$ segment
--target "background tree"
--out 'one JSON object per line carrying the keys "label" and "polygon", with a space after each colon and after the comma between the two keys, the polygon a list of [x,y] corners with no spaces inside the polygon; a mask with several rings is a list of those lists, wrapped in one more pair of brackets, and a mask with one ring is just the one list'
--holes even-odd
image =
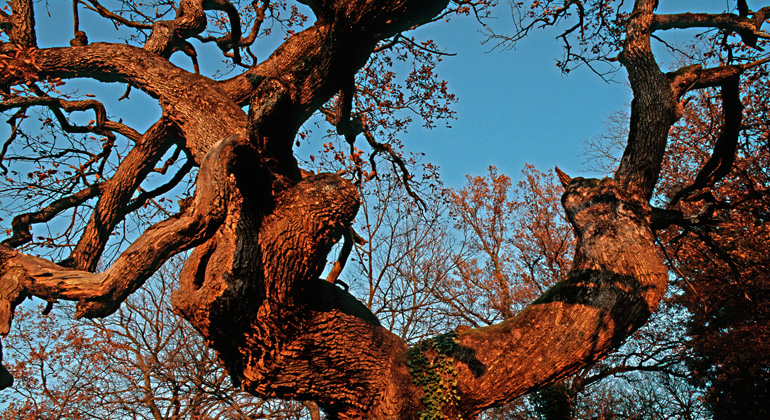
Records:
{"label": "background tree", "polygon": [[[725,151],[722,160],[733,159],[734,171],[703,183],[703,174],[682,166],[680,179],[690,179],[700,189],[686,192],[685,197],[673,207],[698,216],[696,226],[669,230],[663,237],[667,242],[667,250],[679,275],[678,284],[682,292],[678,300],[691,312],[688,346],[692,349],[691,369],[698,382],[707,389],[709,407],[715,418],[762,417],[770,414],[770,407],[767,402],[770,388],[766,373],[770,366],[765,344],[770,336],[768,317],[770,284],[766,275],[769,264],[765,248],[770,234],[767,215],[770,180],[766,170],[769,156],[766,116],[767,89],[742,82],[742,101],[746,117],[740,126],[740,133],[734,144],[727,146],[735,151]],[[688,107],[685,121],[676,133],[671,159],[684,147],[696,151],[725,148],[724,140],[714,133],[714,122],[722,111],[722,106],[713,103],[714,92],[706,92],[693,100],[703,108]],[[682,190],[669,181],[662,192],[677,198],[682,196]],[[705,155],[704,162],[715,160]]]}
{"label": "background tree", "polygon": [[[236,383],[256,396],[317,401],[331,417],[342,418],[474,417],[483,410],[541,388],[602,358],[648,319],[665,293],[669,275],[655,247],[651,226],[662,227],[672,219],[653,214],[649,204],[659,177],[670,126],[681,116],[682,102],[690,91],[720,85],[728,142],[741,113],[737,84],[742,73],[763,61],[745,61],[708,68],[694,64],[665,75],[657,64],[650,45],[653,33],[677,28],[712,27],[739,34],[744,45],[755,48],[767,10],[746,13],[655,15],[658,0],[637,0],[626,13],[623,2],[533,2],[522,22],[523,28],[553,24],[577,15],[578,25],[564,33],[565,43],[573,36],[581,41],[581,54],[566,57],[587,62],[589,53],[615,52],[628,74],[634,96],[626,148],[613,177],[596,180],[558,175],[566,191],[561,201],[577,236],[574,262],[566,277],[515,316],[490,327],[448,332],[409,348],[404,340],[382,328],[366,307],[330,283],[317,280],[331,246],[349,228],[359,206],[356,186],[338,175],[302,173],[292,152],[301,124],[337,94],[337,129],[352,138],[360,132],[374,151],[400,161],[389,145],[371,141],[366,119],[351,115],[354,77],[372,55],[408,29],[450,14],[477,11],[484,3],[362,0],[307,2],[316,20],[288,37],[264,62],[244,61],[254,37],[243,36],[236,6],[230,2],[188,0],[173,8],[144,9],[134,4],[116,13],[92,0],[84,3],[104,18],[138,31],[132,43],[88,43],[76,24],[70,48],[37,48],[32,1],[11,0],[9,13],[0,14],[7,41],[0,46],[3,57],[3,109],[21,110],[40,105],[62,110],[95,109],[94,123],[79,125],[56,118],[61,129],[96,134],[93,142],[74,145],[84,162],[67,175],[69,190],[47,188],[46,205],[16,217],[2,251],[3,308],[13,308],[25,295],[78,301],[76,316],[97,318],[109,315],[172,255],[191,248],[172,305],[204,336]],[[179,174],[196,165],[194,196],[182,204],[180,212],[147,228],[103,270],[97,270],[111,233],[132,210],[172,187],[145,188],[141,185],[167,152],[171,156],[188,156]],[[73,78],[125,83],[148,94],[159,103],[162,116],[143,133],[107,118],[102,103],[59,97],[62,80]],[[30,241],[29,224],[47,221],[66,209],[81,216],[83,202],[99,195],[85,223],[59,264],[13,249]],[[177,50],[196,58],[193,39],[215,43],[234,64],[248,66],[243,72],[219,81],[181,68],[167,59]],[[116,164],[101,164],[114,148],[109,131],[129,139]],[[706,182],[721,177],[730,160],[713,152],[718,164],[702,167]],[[260,2],[249,9],[257,33],[270,7]],[[40,147],[32,160],[57,156],[44,141],[28,140]],[[48,180],[56,169],[42,166],[31,176]],[[209,24],[205,15],[222,11],[222,19]],[[53,247],[64,245],[55,236],[43,237]],[[4,310],[3,326],[10,324],[10,310]],[[14,129],[24,114],[11,119]]]}
{"label": "background tree", "polygon": [[488,176],[467,177],[467,185],[458,190],[449,190],[450,214],[455,221],[455,227],[464,240],[464,248],[455,252],[457,280],[448,285],[443,298],[447,305],[454,308],[454,317],[476,327],[493,324],[510,317],[519,312],[530,302],[565,276],[571,263],[570,257],[574,250],[573,235],[560,208],[558,186],[547,180],[547,175],[528,165],[522,172],[522,179],[512,191],[511,179],[503,174],[498,174],[496,168],[490,166]]}

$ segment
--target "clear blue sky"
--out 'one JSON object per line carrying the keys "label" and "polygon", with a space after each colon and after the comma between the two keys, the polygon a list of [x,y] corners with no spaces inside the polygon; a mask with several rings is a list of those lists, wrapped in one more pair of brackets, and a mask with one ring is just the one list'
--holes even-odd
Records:
{"label": "clear blue sky", "polygon": [[[469,17],[425,28],[419,33],[425,33],[457,56],[445,57],[437,70],[449,83],[449,87],[459,98],[456,120],[451,122],[451,128],[438,127],[429,131],[415,126],[404,139],[407,145],[426,153],[427,160],[440,165],[443,178],[449,186],[458,186],[463,183],[465,174],[479,175],[485,173],[488,166],[493,165],[515,179],[525,163],[532,163],[541,170],[551,169],[556,165],[571,174],[578,175],[583,165],[583,140],[599,135],[603,129],[603,122],[610,113],[630,104],[630,91],[625,84],[625,72],[616,74],[617,83],[607,83],[587,68],[582,67],[566,76],[556,67],[556,60],[562,57],[561,43],[555,39],[554,31],[536,31],[512,50],[490,50],[491,45],[480,45],[485,38],[479,31],[480,26]],[[510,16],[501,16],[494,24],[500,28],[510,21]]]}

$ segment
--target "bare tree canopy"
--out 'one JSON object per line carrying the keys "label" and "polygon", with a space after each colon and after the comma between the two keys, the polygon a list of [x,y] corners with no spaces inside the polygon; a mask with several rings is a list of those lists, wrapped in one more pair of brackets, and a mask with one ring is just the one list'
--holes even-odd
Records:
{"label": "bare tree canopy", "polygon": [[[614,175],[601,179],[573,178],[558,172],[565,191],[561,202],[576,235],[574,262],[565,277],[517,314],[491,326],[452,330],[412,347],[382,326],[363,304],[332,283],[319,279],[332,245],[346,234],[359,208],[359,194],[354,182],[335,174],[313,174],[300,168],[292,152],[302,124],[319,110],[351,144],[351,159],[356,159],[353,143],[360,134],[375,153],[389,157],[409,189],[409,174],[396,150],[373,137],[374,113],[395,105],[383,101],[368,111],[360,107],[363,97],[376,98],[383,84],[360,85],[355,77],[374,55],[401,46],[422,55],[434,51],[429,43],[419,44],[403,33],[460,12],[483,17],[491,4],[483,0],[304,0],[316,20],[293,31],[269,57],[259,62],[250,49],[268,20],[289,25],[302,20],[289,3],[267,1],[187,0],[146,4],[73,0],[74,29],[69,46],[39,48],[33,0],[10,0],[1,15],[0,72],[0,110],[9,112],[12,132],[0,152],[1,171],[8,175],[11,165],[26,159],[41,166],[34,174],[43,193],[29,197],[36,203],[14,216],[8,238],[0,246],[0,334],[10,331],[13,309],[26,297],[77,301],[77,317],[108,317],[171,256],[191,249],[171,304],[203,336],[237,385],[259,397],[315,401],[333,419],[473,418],[482,411],[541,388],[601,359],[649,319],[667,290],[669,273],[654,243],[653,229],[693,220],[672,206],[711,186],[730,172],[743,113],[738,85],[744,72],[767,61],[754,53],[769,36],[762,31],[770,6],[753,12],[740,0],[737,13],[657,14],[658,0],[612,1],[540,1],[511,3],[519,12],[513,41],[535,27],[577,22],[563,33],[568,63],[598,59],[620,62],[627,72],[633,95],[625,150]],[[664,211],[649,205],[660,176],[670,128],[681,116],[689,92],[710,87],[720,87],[723,118],[719,140],[693,183],[682,187]],[[735,56],[710,68],[694,62],[666,74],[661,70],[650,45],[659,32],[685,28],[713,28],[728,37],[737,33]],[[59,94],[59,88],[75,78],[125,84],[152,97],[161,109],[161,117],[143,133],[110,117],[102,102]],[[124,219],[178,184],[195,167],[194,195],[180,205],[180,211],[149,227],[104,268],[99,264],[111,237]],[[29,227],[74,212],[84,225],[48,245],[69,250],[59,261],[30,254],[23,248],[33,240]],[[228,79],[199,75],[196,44],[214,42],[238,73]],[[127,40],[90,43],[78,20],[85,11],[133,31]],[[41,121],[41,127],[54,127],[50,138],[28,136],[19,128],[29,111],[40,107],[49,109],[53,118]],[[152,172],[164,172],[163,157],[185,158],[168,183],[149,191],[142,184]],[[65,176],[42,164],[72,157],[78,162]],[[88,124],[76,124],[64,114],[85,109],[96,114]],[[194,64],[191,72],[169,60],[180,51]],[[52,144],[63,135],[83,139],[71,148]],[[7,153],[18,142],[24,142],[29,155]],[[24,187],[5,189],[18,200],[25,200]],[[445,111],[433,102],[424,113],[439,114]],[[118,135],[128,145],[121,151],[116,147]],[[442,95],[441,85],[428,91]]]}

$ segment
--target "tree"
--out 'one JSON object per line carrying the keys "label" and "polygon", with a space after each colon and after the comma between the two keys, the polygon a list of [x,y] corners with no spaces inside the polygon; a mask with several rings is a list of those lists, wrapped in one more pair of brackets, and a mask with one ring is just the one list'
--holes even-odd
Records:
{"label": "tree", "polygon": [[[765,170],[768,158],[767,137],[767,88],[752,82],[766,76],[766,68],[749,68],[738,86],[743,119],[728,125],[725,121],[725,108],[720,102],[721,93],[717,88],[705,89],[693,96],[683,110],[683,116],[672,129],[655,200],[674,211],[679,222],[658,233],[661,247],[676,278],[674,303],[683,306],[689,312],[686,338],[689,381],[707,391],[704,400],[715,418],[763,418],[768,411],[766,371],[770,365],[764,346],[768,336],[767,312],[766,243],[768,238],[766,222],[767,192],[770,185]],[[761,54],[729,41],[719,33],[702,36],[710,42],[693,49],[682,49],[676,53],[684,60],[696,51],[705,61],[715,63],[732,63],[740,56],[743,61],[761,59]],[[604,156],[608,166],[617,165],[608,152],[621,136],[612,135],[593,145],[593,156]],[[618,123],[613,120],[610,132],[621,133]],[[688,162],[684,156],[697,157]],[[724,134],[732,130],[732,137]]]}
{"label": "tree", "polygon": [[[353,141],[361,133],[374,152],[400,161],[391,146],[373,141],[366,110],[353,112],[354,76],[377,51],[404,40],[402,32],[452,13],[477,12],[486,5],[480,1],[305,1],[316,22],[290,35],[264,62],[245,60],[255,36],[243,36],[236,5],[223,0],[184,0],[175,8],[127,3],[112,11],[95,0],[76,1],[113,23],[137,29],[129,43],[89,43],[77,26],[70,48],[37,48],[34,8],[30,0],[11,0],[0,18],[7,41],[1,45],[3,110],[17,110],[11,119],[12,135],[5,144],[24,141],[34,146],[32,178],[37,178],[47,204],[14,216],[11,235],[2,247],[3,332],[7,332],[11,311],[26,295],[78,301],[76,317],[98,318],[113,314],[170,256],[194,247],[180,275],[180,286],[171,299],[175,309],[196,328],[215,351],[236,384],[257,396],[316,401],[332,418],[472,418],[481,411],[543,387],[602,358],[649,318],[667,289],[668,271],[654,244],[653,228],[672,223],[669,212],[653,212],[649,203],[660,175],[669,128],[679,118],[687,92],[721,85],[726,141],[736,140],[731,128],[741,116],[736,85],[746,70],[763,62],[749,62],[705,68],[695,64],[667,74],[660,70],[650,45],[653,34],[676,28],[710,27],[738,34],[745,45],[756,48],[767,9],[745,14],[655,14],[658,0],[636,0],[630,13],[622,11],[623,3],[534,1],[520,22],[524,28],[554,24],[575,16],[580,21],[562,36],[579,38],[581,54],[569,49],[568,62],[610,50],[627,71],[634,97],[625,152],[613,177],[599,180],[559,176],[566,191],[561,200],[577,238],[574,262],[566,277],[513,317],[490,327],[447,332],[412,347],[379,325],[364,306],[336,286],[318,279],[332,244],[344,233],[357,213],[359,196],[354,184],[338,175],[302,173],[292,152],[301,124],[336,95],[337,131]],[[104,269],[97,267],[111,234],[127,215],[172,186],[141,186],[165,154],[187,157],[180,174],[196,166],[194,197],[183,202],[180,211],[146,229]],[[76,78],[125,83],[146,93],[160,104],[161,116],[144,134],[108,117],[102,104],[93,99],[74,100],[57,95],[62,82]],[[79,238],[58,264],[18,250],[31,240],[30,225],[49,220],[66,209],[74,221],[84,217],[84,228],[66,232]],[[215,43],[242,72],[221,81],[188,71],[168,60],[175,51],[185,52],[197,64],[194,40]],[[96,136],[64,148],[18,133],[29,107],[48,106],[55,117],[41,124]],[[64,178],[43,160],[75,148],[85,161]],[[706,183],[720,178],[731,163],[723,153],[713,153],[719,164],[702,167]],[[247,7],[254,34],[275,4],[264,2]],[[81,108],[95,111],[94,122],[78,125],[58,116]],[[114,150],[116,132],[128,140],[123,150]],[[48,246],[62,247],[60,238],[40,236]],[[87,217],[84,202],[97,197]],[[209,24],[207,12],[217,14]]]}
{"label": "tree", "polygon": [[443,299],[447,306],[454,309],[454,317],[474,327],[492,324],[511,317],[564,277],[569,270],[570,256],[574,250],[574,238],[565,218],[560,211],[558,185],[548,181],[548,176],[528,164],[522,172],[523,179],[512,192],[511,178],[497,172],[496,167],[490,167],[488,176],[467,176],[467,184],[459,190],[448,190],[450,201],[450,213],[455,222],[455,228],[463,238],[463,247],[455,252],[457,279],[444,287]]}
{"label": "tree", "polygon": [[[433,171],[423,174],[435,188],[423,192],[424,208],[403,189],[401,178],[392,174],[384,174],[366,183],[356,228],[366,242],[355,247],[355,260],[346,274],[351,279],[351,293],[362,298],[365,304],[386,328],[409,343],[413,343],[444,331],[449,326],[455,326],[450,318],[442,314],[444,306],[437,292],[450,277],[454,268],[453,261],[448,257],[455,245],[445,214],[445,204],[438,197],[440,184]],[[418,170],[410,170],[417,176]]]}
{"label": "tree", "polygon": [[130,296],[113,316],[84,322],[73,321],[71,308],[55,308],[46,315],[37,314],[39,307],[17,308],[14,330],[6,341],[5,355],[7,363],[15,378],[14,393],[3,395],[3,408],[0,412],[4,418],[31,419],[49,418],[74,419],[129,418],[154,419],[251,419],[262,418],[301,419],[303,407],[297,403],[260,400],[232,387],[227,374],[193,328],[172,311],[169,300],[181,264],[179,257],[158,271],[141,290]]}
{"label": "tree", "polygon": [[[770,264],[767,256],[769,188],[770,184],[766,169],[768,159],[766,111],[767,89],[744,81],[740,86],[745,117],[740,126],[740,140],[728,147],[734,148],[733,171],[715,183],[684,196],[673,208],[698,215],[697,225],[669,229],[661,235],[678,277],[677,284],[681,291],[678,301],[692,313],[688,325],[689,339],[686,343],[693,353],[689,362],[696,383],[705,388],[709,407],[715,419],[737,418],[761,418],[770,414],[768,371],[770,363],[765,344],[770,337],[770,326],[768,322],[770,281],[766,269]],[[723,112],[722,107],[712,102],[715,92],[707,91],[695,98],[699,107],[688,107],[683,122],[674,133],[669,159],[675,159],[682,149],[723,149],[725,142],[712,128],[712,121]],[[675,184],[671,173],[667,172],[662,192],[676,199],[682,196],[680,187]],[[679,178],[690,179],[696,185],[703,176],[685,167],[680,169]],[[747,79],[761,77],[750,72]],[[703,162],[714,161],[705,155]]]}

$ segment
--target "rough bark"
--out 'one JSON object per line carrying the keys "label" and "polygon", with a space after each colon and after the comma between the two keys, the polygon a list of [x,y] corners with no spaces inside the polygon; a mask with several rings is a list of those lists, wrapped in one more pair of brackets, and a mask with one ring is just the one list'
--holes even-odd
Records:
{"label": "rough bark", "polygon": [[179,140],[173,132],[173,128],[167,118],[163,118],[142,137],[121,162],[114,175],[100,187],[101,193],[89,221],[84,230],[80,240],[70,256],[61,264],[69,267],[87,271],[94,271],[99,261],[112,231],[125,215],[124,209],[134,193],[158,161],[173,143]]}
{"label": "rough bark", "polygon": [[627,35],[620,59],[627,71],[633,94],[628,142],[614,178],[631,191],[649,200],[661,169],[662,159],[670,127],[677,119],[677,99],[666,76],[659,68],[651,50],[650,39],[654,17],[653,11],[657,4],[654,0],[637,0],[627,27]]}
{"label": "rough bark", "polygon": [[26,47],[37,47],[35,28],[35,23],[33,5],[32,0],[14,0],[10,2],[12,13],[10,17],[10,30],[9,35],[11,43]]}

